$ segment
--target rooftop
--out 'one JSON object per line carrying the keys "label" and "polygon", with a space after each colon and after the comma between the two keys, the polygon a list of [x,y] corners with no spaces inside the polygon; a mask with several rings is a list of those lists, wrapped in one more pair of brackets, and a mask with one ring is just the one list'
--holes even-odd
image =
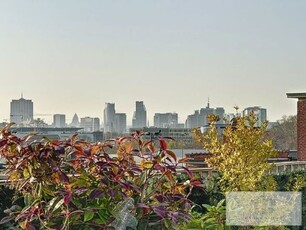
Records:
{"label": "rooftop", "polygon": [[305,99],[306,99],[306,92],[302,93],[287,93],[287,97],[290,98]]}

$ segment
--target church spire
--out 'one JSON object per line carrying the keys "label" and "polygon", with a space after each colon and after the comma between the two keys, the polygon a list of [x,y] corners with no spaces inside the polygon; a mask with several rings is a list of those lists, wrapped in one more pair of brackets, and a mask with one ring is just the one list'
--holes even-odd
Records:
{"label": "church spire", "polygon": [[208,99],[207,108],[210,108],[209,96]]}

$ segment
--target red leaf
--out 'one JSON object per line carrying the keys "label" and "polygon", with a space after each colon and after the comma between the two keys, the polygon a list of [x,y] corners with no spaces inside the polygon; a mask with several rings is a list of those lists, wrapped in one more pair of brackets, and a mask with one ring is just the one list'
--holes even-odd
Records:
{"label": "red leaf", "polygon": [[89,198],[90,199],[94,199],[100,197],[103,193],[103,191],[99,189],[95,189],[90,193]]}
{"label": "red leaf", "polygon": [[168,137],[163,137],[163,139],[165,139],[176,140],[174,138],[167,136]]}
{"label": "red leaf", "polygon": [[148,146],[148,148],[152,154],[153,153],[155,152],[155,148],[151,142]]}
{"label": "red leaf", "polygon": [[183,158],[179,159],[178,163],[184,163],[189,161],[189,159],[185,157],[186,158]]}
{"label": "red leaf", "polygon": [[190,178],[191,176],[192,178],[192,172],[187,168],[183,166],[182,168],[186,171]]}
{"label": "red leaf", "polygon": [[78,134],[77,133],[75,134],[70,138],[71,142],[71,143],[75,143],[77,139]]}
{"label": "red leaf", "polygon": [[177,160],[177,159],[176,155],[173,151],[169,150],[166,150],[167,154],[171,156],[176,162]]}
{"label": "red leaf", "polygon": [[65,195],[64,200],[64,204],[67,205],[69,204],[72,199],[72,193],[69,192],[69,193]]}
{"label": "red leaf", "polygon": [[166,150],[167,149],[167,145],[166,141],[161,139],[160,142],[160,147],[162,150]]}
{"label": "red leaf", "polygon": [[154,141],[152,140],[145,142],[143,146],[145,147]]}
{"label": "red leaf", "polygon": [[164,207],[154,207],[153,210],[156,214],[162,218],[166,217],[167,211]]}
{"label": "red leaf", "polygon": [[190,181],[190,183],[191,185],[196,187],[200,187],[204,188],[204,185],[198,180],[194,178],[193,177]]}
{"label": "red leaf", "polygon": [[172,173],[170,172],[172,171],[167,171],[165,174],[167,178],[171,183],[175,183],[175,181]]}
{"label": "red leaf", "polygon": [[61,180],[65,183],[69,183],[69,177],[67,176],[68,175],[62,172],[61,173]]}

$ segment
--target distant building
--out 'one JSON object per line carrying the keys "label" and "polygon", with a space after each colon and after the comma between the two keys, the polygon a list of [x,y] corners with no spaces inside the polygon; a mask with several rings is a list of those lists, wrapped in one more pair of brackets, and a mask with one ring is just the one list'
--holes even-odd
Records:
{"label": "distant building", "polygon": [[218,120],[217,124],[222,124],[226,123],[224,121],[225,115],[225,111],[223,107],[216,107],[215,112],[214,110],[216,116],[217,115],[219,118],[219,122]]}
{"label": "distant building", "polygon": [[81,118],[81,120],[80,127],[83,128],[84,132],[92,132],[99,131],[100,129],[100,119],[96,117],[97,118],[87,117],[83,117],[85,118]]}
{"label": "distant building", "polygon": [[116,113],[115,116],[115,122],[114,131],[121,134],[124,133],[126,133],[127,122],[126,115],[125,113]]}
{"label": "distant building", "polygon": [[250,115],[251,112],[254,112],[258,120],[255,125],[256,126],[261,126],[263,122],[265,122],[267,119],[267,110],[264,108],[262,108],[258,106],[253,106],[255,107],[249,107],[244,109],[243,112],[243,116],[247,116]]}
{"label": "distant building", "polygon": [[233,113],[227,113],[224,115],[225,121],[226,124],[230,124],[233,118],[234,118],[237,116]]}
{"label": "distant building", "polygon": [[147,126],[147,114],[145,106],[143,102],[144,101],[136,101],[136,110],[133,115],[132,124],[132,128],[142,128]]}
{"label": "distant building", "polygon": [[104,115],[104,132],[119,133],[125,133],[126,131],[127,124],[126,120],[126,114],[124,113],[116,113],[115,108],[115,104],[113,103],[107,103],[105,104]]}
{"label": "distant building", "polygon": [[54,114],[53,117],[53,127],[60,128],[65,127],[66,125],[66,118],[65,114]]}
{"label": "distant building", "polygon": [[188,116],[185,123],[185,127],[188,128],[194,128],[198,127],[207,126],[209,122],[208,121],[208,115],[213,114],[217,115],[219,118],[220,120],[216,123],[219,124],[224,124],[224,117],[225,111],[223,107],[211,108],[208,100],[207,106],[204,108],[199,109],[201,110],[196,110],[193,115],[188,115]]}
{"label": "distant building", "polygon": [[130,133],[136,132],[136,130],[139,130],[143,132],[144,134],[144,138],[149,139],[147,140],[156,138],[159,136],[167,137],[171,137],[174,138],[174,141],[179,142],[183,141],[186,144],[190,144],[194,142],[194,136],[191,131],[191,129],[183,128],[166,128],[148,127],[141,128],[143,129],[130,128]]}
{"label": "distant building", "polygon": [[185,123],[185,127],[188,128],[194,128],[199,127],[199,111],[197,110],[193,113],[195,114],[189,115],[188,115]]}
{"label": "distant building", "polygon": [[17,137],[23,137],[28,134],[31,133],[37,133],[37,135],[35,135],[29,140],[32,141],[36,140],[38,141],[42,140],[45,136],[52,140],[65,140],[71,138],[72,135],[78,132],[82,128],[66,127],[62,128],[46,127],[13,127],[12,126],[11,131],[17,135]]}
{"label": "distant building", "polygon": [[33,119],[33,104],[32,100],[28,100],[23,98],[23,95],[21,95],[21,98],[17,100],[12,100],[10,104],[10,122],[13,122],[17,124],[17,125],[24,124],[29,124]]}
{"label": "distant building", "polygon": [[73,117],[71,124],[70,122],[70,127],[80,127],[80,124],[79,119],[76,113],[75,113]]}
{"label": "distant building", "polygon": [[198,121],[198,126],[203,126],[208,124],[208,115],[213,114],[215,114],[215,110],[214,109],[209,107],[209,105],[205,108],[201,108],[200,111]]}
{"label": "distant building", "polygon": [[104,136],[102,131],[96,131],[94,132],[82,132],[78,134],[78,139],[84,141],[90,142],[94,142],[103,141],[104,137]]}
{"label": "distant building", "polygon": [[176,128],[178,124],[178,114],[176,113],[155,113],[154,118],[154,126],[160,128]]}
{"label": "distant building", "polygon": [[105,103],[104,116],[104,132],[114,132],[115,130],[115,104],[113,103]]}

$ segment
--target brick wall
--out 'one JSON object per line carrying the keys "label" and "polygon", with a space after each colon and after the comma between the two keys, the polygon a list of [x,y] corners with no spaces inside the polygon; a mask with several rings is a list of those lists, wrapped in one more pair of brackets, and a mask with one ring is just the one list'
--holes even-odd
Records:
{"label": "brick wall", "polygon": [[300,98],[297,103],[297,135],[298,141],[297,139],[298,149],[298,160],[305,161],[306,161],[306,99],[302,99]]}

